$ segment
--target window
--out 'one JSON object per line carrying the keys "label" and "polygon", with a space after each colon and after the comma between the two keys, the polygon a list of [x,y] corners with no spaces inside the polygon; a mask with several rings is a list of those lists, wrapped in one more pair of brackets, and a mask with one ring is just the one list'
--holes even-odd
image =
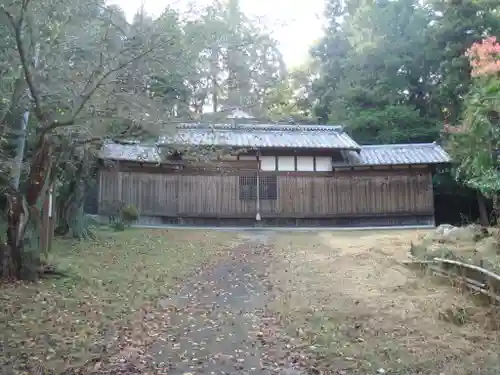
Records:
{"label": "window", "polygon": [[[257,200],[257,176],[239,176],[239,199],[246,201],[252,201]],[[277,200],[277,176],[260,176],[258,180],[259,180],[259,196],[260,200]]]}

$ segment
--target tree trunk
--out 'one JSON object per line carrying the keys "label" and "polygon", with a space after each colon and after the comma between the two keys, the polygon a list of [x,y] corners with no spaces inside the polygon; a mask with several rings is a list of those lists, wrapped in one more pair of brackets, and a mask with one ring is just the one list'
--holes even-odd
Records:
{"label": "tree trunk", "polygon": [[33,280],[37,278],[41,259],[40,242],[41,208],[50,175],[52,163],[52,158],[51,154],[52,148],[49,138],[46,134],[41,134],[30,167],[30,173],[27,183],[27,192],[25,196],[16,190],[10,188],[6,195],[8,204],[7,223],[7,242],[0,246],[2,265],[0,277],[8,278]]}
{"label": "tree trunk", "polygon": [[477,193],[477,197],[479,213],[480,223],[482,226],[487,227],[490,225],[489,220],[489,218],[487,210],[486,201],[484,196],[478,189]]}
{"label": "tree trunk", "polygon": [[65,235],[70,234],[73,238],[80,239],[84,239],[93,235],[88,231],[84,210],[85,193],[91,177],[91,169],[93,161],[91,156],[88,152],[83,154],[76,172],[70,177],[72,179],[68,184],[66,191],[59,201],[58,208],[58,226],[56,231],[58,235]]}

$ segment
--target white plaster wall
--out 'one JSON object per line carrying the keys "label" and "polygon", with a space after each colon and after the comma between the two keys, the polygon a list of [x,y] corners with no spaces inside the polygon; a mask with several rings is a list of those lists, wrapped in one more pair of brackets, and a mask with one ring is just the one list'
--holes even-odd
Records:
{"label": "white plaster wall", "polygon": [[297,170],[300,171],[314,171],[314,157],[312,156],[297,156]]}
{"label": "white plaster wall", "polygon": [[327,171],[332,171],[332,161],[331,157],[325,156],[316,156],[316,171],[324,172]]}
{"label": "white plaster wall", "polygon": [[278,170],[281,171],[295,171],[295,161],[293,156],[278,156]]}
{"label": "white plaster wall", "polygon": [[260,158],[261,164],[260,162],[261,167],[260,167],[262,171],[275,171],[276,169],[276,157],[274,156],[261,156]]}

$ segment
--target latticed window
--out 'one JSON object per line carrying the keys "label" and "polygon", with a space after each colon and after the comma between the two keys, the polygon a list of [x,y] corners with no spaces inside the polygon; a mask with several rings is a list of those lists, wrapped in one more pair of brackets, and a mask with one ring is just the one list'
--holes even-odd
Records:
{"label": "latticed window", "polygon": [[258,180],[256,175],[253,176],[239,176],[239,199],[247,201],[257,200],[257,183],[259,186],[259,200],[277,200],[277,176],[260,176]]}

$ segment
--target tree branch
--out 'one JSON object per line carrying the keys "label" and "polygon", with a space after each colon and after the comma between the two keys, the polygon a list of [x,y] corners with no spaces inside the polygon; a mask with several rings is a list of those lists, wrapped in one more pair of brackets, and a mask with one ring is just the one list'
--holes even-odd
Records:
{"label": "tree branch", "polygon": [[[80,100],[78,105],[75,107],[71,116],[69,119],[62,121],[55,120],[43,130],[48,131],[55,129],[59,127],[69,126],[74,124],[79,113],[81,112],[85,105],[95,92],[103,83],[106,79],[114,73],[124,68],[128,65],[140,59],[148,54],[155,48],[151,47],[146,50],[114,68],[100,75],[100,77],[93,82],[91,78],[89,80],[83,92],[79,96]],[[123,52],[114,57],[118,58]],[[91,77],[94,76],[91,73]]]}
{"label": "tree branch", "polygon": [[13,29],[16,43],[16,47],[18,52],[21,63],[21,66],[30,92],[34,102],[34,111],[36,116],[40,121],[44,120],[43,112],[41,106],[41,100],[37,89],[36,91],[33,77],[27,57],[22,37],[22,28],[23,26],[25,13],[30,3],[30,0],[23,0],[19,19],[16,23],[14,16],[3,7],[1,8],[8,19]]}

